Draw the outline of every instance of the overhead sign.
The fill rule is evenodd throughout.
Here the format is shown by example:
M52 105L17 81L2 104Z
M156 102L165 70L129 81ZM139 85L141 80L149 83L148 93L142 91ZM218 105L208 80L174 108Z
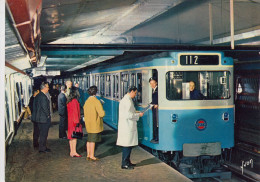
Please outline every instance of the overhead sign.
M181 55L180 58L180 64L183 65L218 65L219 63L219 56L217 55Z

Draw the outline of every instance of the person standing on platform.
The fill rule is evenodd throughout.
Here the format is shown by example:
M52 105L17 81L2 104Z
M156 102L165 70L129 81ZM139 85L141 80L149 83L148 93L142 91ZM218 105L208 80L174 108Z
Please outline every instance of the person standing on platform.
M153 123L153 139L150 141L153 143L158 143L158 126L159 128L158 119L158 94L157 79L152 77L152 78L149 79L150 86L152 89L152 100L151 104L155 105L152 107Z
M79 102L82 109L84 105L84 94L83 90L79 87L79 83L76 83L75 86L78 90L80 96L79 97Z
M36 150L39 146L38 140L39 138L39 132L38 123L33 120L33 117L31 117L31 120L33 124L33 146ZM33 112L33 105L34 99L37 95L39 93L39 89L35 89L33 90L33 94L30 98L29 103L29 107L32 114Z
M84 114L85 126L88 133L87 144L86 142L87 154L87 160L96 161L99 159L94 156L95 147L95 143L101 141L101 133L103 130L103 117L105 116L105 112L102 105L100 101L96 98L97 88L96 86L92 86L88 89L88 93L90 96L86 101L83 108L84 110Z
M70 91L72 87L72 83L69 79L67 82L66 80L66 90L65 95L67 99L70 93Z
M66 89L64 85L61 86L61 91L59 95L58 96L58 110L60 118L59 127L59 138L67 139L67 133L66 135L67 125L67 101L66 97L64 93L65 93L65 89Z
M140 119L138 118L143 116L143 113L137 113L132 99L136 96L137 92L137 88L133 86L129 88L128 92L119 103L119 111L118 130L117 145L122 146L122 161L121 168L124 169L134 169L135 164L131 164L130 157L133 146L139 145L138 144L138 143L137 121Z
M80 124L80 106L78 100L78 96L75 87L71 87L70 92L70 93L68 96L67 103L68 121L68 131L67 138L69 139L70 149L70 156L73 157L83 157L76 152L77 139L76 138L72 138L72 134L74 130L75 132L75 128L77 125L82 132L82 127Z
M48 82L44 82L40 85L40 89L41 91L35 98L33 104L33 109L32 120L38 124L39 132L39 152L41 153L50 152L52 151L48 148L46 146L47 141L48 133L51 123L50 102L46 95L47 94L49 90L49 86Z

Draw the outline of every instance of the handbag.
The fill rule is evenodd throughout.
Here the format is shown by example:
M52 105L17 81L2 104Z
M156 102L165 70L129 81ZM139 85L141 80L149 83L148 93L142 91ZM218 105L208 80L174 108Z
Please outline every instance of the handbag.
M75 127L74 131L72 133L71 137L74 138L78 139L82 139L83 135L82 126L79 124L78 123Z

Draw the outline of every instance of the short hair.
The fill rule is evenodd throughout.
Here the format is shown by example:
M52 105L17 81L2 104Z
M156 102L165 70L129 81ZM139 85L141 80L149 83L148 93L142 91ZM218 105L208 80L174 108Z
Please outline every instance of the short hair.
M71 80L68 80L65 82L66 86L69 82L73 83L72 82Z
M40 90L44 89L46 86L47 83L49 86L49 83L45 81L46 82L42 82L40 86Z
M157 78L153 77L152 76L149 80L149 84L150 82L151 81L153 80L157 82Z
M97 91L97 87L95 86L96 85L92 86L87 90L89 95L91 96L96 95Z
M193 82L194 84L195 86L196 84L196 82L191 80L188 82Z
M60 89L61 91L65 91L66 90L66 86L64 85L62 85Z
M129 93L132 91L134 91L134 93L137 89L138 88L134 86L130 86L128 90L128 94Z

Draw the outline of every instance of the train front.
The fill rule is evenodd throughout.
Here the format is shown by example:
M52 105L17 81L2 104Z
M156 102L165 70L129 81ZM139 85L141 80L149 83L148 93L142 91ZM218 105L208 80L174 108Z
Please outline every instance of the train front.
M211 172L215 165L207 165L206 169L203 161L202 164L195 164L198 160L211 159L216 160L216 156L220 159L224 151L229 149L234 146L234 119L233 74L233 59L224 56L223 53L217 52L208 53L204 52L180 52L178 53L171 53L171 57L165 63L166 67L158 69L158 79L159 109L158 113L159 125L159 143L150 145L151 148L158 150L171 152L175 155L173 160L179 165L182 162L189 166L204 165L203 167L199 166L196 172L191 172L189 167L189 174L204 172Z

